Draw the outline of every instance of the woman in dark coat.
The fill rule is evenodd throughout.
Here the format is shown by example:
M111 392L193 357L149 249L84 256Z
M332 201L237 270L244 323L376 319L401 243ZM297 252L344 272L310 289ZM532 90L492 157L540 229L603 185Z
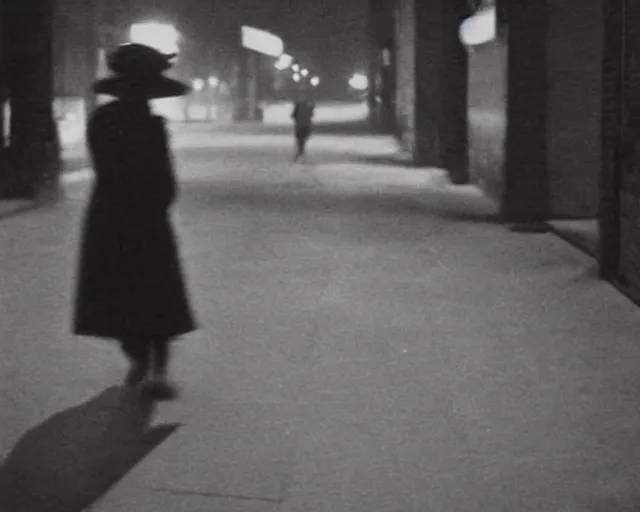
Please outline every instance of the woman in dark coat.
M80 255L74 323L75 334L116 339L132 364L126 380L128 385L141 385L158 400L175 397L176 389L166 378L170 341L196 328L187 297L177 248L169 216L169 209L176 196L176 186L163 118L151 114L149 99L183 95L189 91L186 86L161 74L170 67L170 57L144 45L128 44L118 48L109 58L109 66L116 74L93 85L95 93L116 96L116 100L97 108L90 118L87 135L96 178L86 215Z

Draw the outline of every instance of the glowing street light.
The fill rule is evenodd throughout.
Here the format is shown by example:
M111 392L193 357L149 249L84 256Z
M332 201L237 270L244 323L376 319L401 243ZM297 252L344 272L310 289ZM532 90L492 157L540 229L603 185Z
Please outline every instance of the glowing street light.
M460 27L459 34L461 42L467 46L481 45L490 42L496 38L497 32L496 9L491 7L480 12L464 21Z
M286 54L282 54L278 59L275 64L276 69L280 71L283 71L287 69L292 65L293 61L293 57L290 55Z
M300 71L300 66L297 64L293 64L292 66L292 70L297 73Z
M309 71L307 69L303 69L302 68L301 73L303 77L307 77L309 75Z
M301 81L301 75L298 73L294 73L293 76L293 81L297 83Z
M203 79L199 78L194 78L192 84L194 92L195 91L201 91L204 87L205 83Z
M219 84L219 80L218 78L214 76L210 76L208 79L208 85L212 88L214 88L218 86Z
M318 87L320 81L319 77L315 76L310 79L310 82L313 87Z
M178 53L179 49L178 45L180 36L177 30L173 25L151 22L147 23L137 23L132 25L130 29L130 38L131 42L147 45L163 53L168 54Z
M354 89L358 91L365 91L369 85L367 76L361 73L356 73L349 79L349 86Z

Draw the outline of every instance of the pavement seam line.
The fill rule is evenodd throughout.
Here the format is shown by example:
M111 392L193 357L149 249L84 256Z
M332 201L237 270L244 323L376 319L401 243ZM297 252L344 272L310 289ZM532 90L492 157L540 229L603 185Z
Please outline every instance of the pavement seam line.
M157 487L147 486L148 489L153 491L166 493L174 495L194 496L218 499L230 499L246 501L256 501L270 503L282 503L284 499L253 496L239 495L200 491L196 491L181 489L174 489L162 487Z

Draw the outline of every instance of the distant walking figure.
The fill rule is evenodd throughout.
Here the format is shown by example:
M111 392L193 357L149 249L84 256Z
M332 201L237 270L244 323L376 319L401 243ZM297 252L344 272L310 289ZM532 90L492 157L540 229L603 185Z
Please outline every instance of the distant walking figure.
M108 65L115 74L94 84L95 93L113 96L116 100L98 107L92 114L86 131L96 179L86 213L80 252L74 322L74 334L116 339L132 364L125 382L131 386L139 386L155 400L175 399L178 390L167 378L170 341L196 328L187 297L176 243L169 216L169 209L176 196L176 186L164 118L152 114L147 100L185 95L188 91L188 86L161 75L171 66L170 57L144 45L126 43L109 55Z
M292 113L292 118L294 121L296 145L296 151L294 161L296 161L305 155L305 151L306 145L310 137L312 129L312 122L315 109L315 105L312 101L305 99L301 100L297 100L294 105L294 109Z

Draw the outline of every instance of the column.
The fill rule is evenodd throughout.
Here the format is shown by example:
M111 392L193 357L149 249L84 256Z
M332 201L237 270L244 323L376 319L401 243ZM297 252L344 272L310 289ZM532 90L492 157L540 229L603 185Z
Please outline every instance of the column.
M259 120L259 88L260 56L256 53L246 49L242 49L239 54L239 60L237 68L236 81L235 113L234 118L237 121L254 121Z
M236 69L234 99L234 121L247 121L249 118L248 106L249 84L248 74L249 74L245 50L240 50Z
M0 0L0 153L3 151L6 143L6 122L5 111L7 96L6 69L5 65L4 42L5 35L4 10L4 2L7 0ZM3 165L2 155L0 154L0 166Z
M456 184L465 184L469 182L468 115L468 87L469 65L467 51L460 40L459 33L460 24L467 10L466 3L459 0L448 0L442 4L442 49L443 57L441 74L442 86L440 130L440 156L441 166L448 171L451 181Z
M624 23L624 0L605 0L603 14L605 25L603 68L602 115L601 125L602 139L602 171L600 185L599 238L600 250L600 276L606 279L616 279L619 266L620 248L620 235L619 170L621 166L622 118L622 98L624 41L623 37Z
M415 120L414 159L416 165L440 167L442 163L441 154L441 130L443 86L442 73L445 59L443 42L444 26L442 8L442 2L447 0L434 0L428 1L412 0L414 15L414 53L413 64L415 71L413 86L415 98L414 109Z
M549 188L547 168L547 107L548 103L547 46L547 0L512 0L508 7L509 29L508 33L507 120L507 131L505 153L505 189L501 213L504 219L511 222L535 225L546 220L549 212Z
M467 67L466 52L459 40L458 34L464 3L450 0L400 0L398 60L398 87L402 89L400 109L406 126L402 127L407 148L412 152L414 163L421 166L445 167L454 183L462 184L468 182L467 131Z

